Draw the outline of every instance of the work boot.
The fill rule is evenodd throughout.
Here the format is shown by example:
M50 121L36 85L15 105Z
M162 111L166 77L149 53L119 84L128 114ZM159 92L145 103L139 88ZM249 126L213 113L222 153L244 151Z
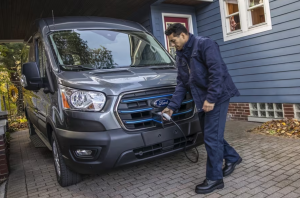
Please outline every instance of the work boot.
M205 194L210 193L217 189L221 189L224 188L224 184L223 179L218 180L214 181L205 179L203 183L196 186L195 192L198 194Z
M242 162L242 158L240 157L237 161L233 163L225 162L225 167L223 169L223 177L229 176L235 169L236 166Z

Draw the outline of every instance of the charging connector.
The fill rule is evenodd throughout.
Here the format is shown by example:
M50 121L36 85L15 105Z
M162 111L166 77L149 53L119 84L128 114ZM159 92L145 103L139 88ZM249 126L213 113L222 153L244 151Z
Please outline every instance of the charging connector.
M193 163L197 163L199 158L199 153L196 147L195 148L197 154L196 156L196 160L194 161L189 158L186 153L187 140L186 136L182 130L177 124L176 122L172 120L172 119L168 114L164 113L158 112L158 115L160 115L169 121L170 121L176 125L179 130L180 130L183 135L185 140L184 153L187 159ZM163 123L163 118L162 121Z

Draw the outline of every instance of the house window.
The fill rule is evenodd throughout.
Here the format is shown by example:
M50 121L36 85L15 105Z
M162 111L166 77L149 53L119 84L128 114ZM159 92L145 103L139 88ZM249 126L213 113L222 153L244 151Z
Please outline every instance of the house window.
M219 0L220 4L220 8L221 14L224 41L226 41L258 33L272 29L271 19L270 12L269 4L269 0Z
M295 116L294 117L299 120L300 120L300 104L294 104L294 110Z
M283 105L280 103L250 103L250 113L252 117L265 118L274 118L279 119L284 117L283 109Z

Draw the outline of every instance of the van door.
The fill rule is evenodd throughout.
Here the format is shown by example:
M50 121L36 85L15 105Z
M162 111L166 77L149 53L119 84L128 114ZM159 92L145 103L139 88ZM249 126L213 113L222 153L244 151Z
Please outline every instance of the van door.
M48 114L48 107L50 103L50 99L49 94L45 94L44 92L44 88L41 88L37 93L37 102L38 122L38 128L47 139L47 137L46 118ZM38 46L38 58L37 63L39 67L40 75L42 79L44 85L48 86L48 79L46 73L47 61L45 53L45 51L43 43L41 39L39 39L37 40Z
M38 128L38 118L37 101L37 97L38 99L37 92L35 91L25 91L24 94L24 100L26 108L26 111L30 121L34 126L36 128ZM29 57L28 55L29 62L33 62L37 60L37 55L38 57L37 50L37 44L34 40L33 43L28 46L30 46L29 51Z

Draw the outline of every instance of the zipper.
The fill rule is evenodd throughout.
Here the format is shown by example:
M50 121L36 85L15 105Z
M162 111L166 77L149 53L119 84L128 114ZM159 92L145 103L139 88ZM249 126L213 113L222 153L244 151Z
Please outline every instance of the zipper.
M184 61L187 65L189 72L190 75L190 68L188 63Z

